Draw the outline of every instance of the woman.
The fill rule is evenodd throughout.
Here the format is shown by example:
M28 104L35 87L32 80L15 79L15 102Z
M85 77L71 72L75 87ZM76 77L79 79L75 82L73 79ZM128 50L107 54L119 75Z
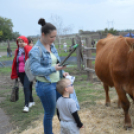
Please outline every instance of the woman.
M36 91L41 101L45 112L44 119L44 133L47 134L52 134L52 119L54 115L56 106L56 101L59 96L61 96L56 90L56 83L64 76L70 75L66 72L62 72L65 67L61 66L59 66L60 60L60 58L56 49L53 43L55 41L56 35L57 34L56 27L54 26L50 23L46 23L44 19L41 19L37 22L42 26L41 31L41 36L39 40L38 40L36 44L32 49L29 54L31 69L32 73L36 76L37 83L36 84Z
M11 79L17 79L19 77L20 80L23 86L24 90L25 101L25 105L23 109L23 112L29 112L29 108L33 106L34 104L35 106L35 102L33 101L32 92L32 82L29 81L25 73L24 66L25 68L25 61L27 60L29 51L33 48L32 47L28 45L28 40L25 36L21 36L17 38L16 43L18 47L15 51L15 55L12 66Z

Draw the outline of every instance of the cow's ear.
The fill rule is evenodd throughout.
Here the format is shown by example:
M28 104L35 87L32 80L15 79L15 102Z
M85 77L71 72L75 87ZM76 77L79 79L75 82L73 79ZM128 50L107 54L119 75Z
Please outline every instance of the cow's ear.
M134 51L134 38L125 38L125 41L128 46L129 46L130 50L130 51Z

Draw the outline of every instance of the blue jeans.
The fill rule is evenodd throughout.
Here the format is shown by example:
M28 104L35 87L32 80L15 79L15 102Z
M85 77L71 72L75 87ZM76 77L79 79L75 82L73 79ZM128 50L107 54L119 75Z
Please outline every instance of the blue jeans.
M18 73L19 78L23 86L24 90L25 102L25 106L29 107L27 106L29 106L29 102L33 102L34 100L33 101L32 90L32 86L33 82L30 82L28 79L28 78L25 73Z
M37 94L39 97L42 103L44 110L44 123L43 121L44 127L44 133L47 134L53 134L52 131L52 120L55 113L56 105L56 100L61 96L56 90L56 83L49 83L41 82L37 81L36 86L36 90Z
M8 53L7 51L7 57L12 57L12 52L10 52Z

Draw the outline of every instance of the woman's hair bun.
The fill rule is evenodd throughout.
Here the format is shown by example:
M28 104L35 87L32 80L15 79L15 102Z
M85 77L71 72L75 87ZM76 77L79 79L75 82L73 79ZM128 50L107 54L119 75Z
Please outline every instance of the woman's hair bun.
M39 25L44 26L46 24L45 19L41 18L40 18L38 22Z

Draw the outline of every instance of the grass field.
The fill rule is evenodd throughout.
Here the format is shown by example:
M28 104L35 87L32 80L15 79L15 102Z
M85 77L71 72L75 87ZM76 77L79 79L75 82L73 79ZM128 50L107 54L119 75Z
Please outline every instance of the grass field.
M59 56L61 57L65 57L70 53L68 52L64 52L63 45L60 46L60 48L59 50L58 45L55 45L58 51ZM4 56L0 57L0 61L4 61L13 60L14 55L11 57ZM1 51L1 46L0 48L0 52L6 52L6 48L4 45L3 48L5 48L5 49ZM70 56L74 57L73 56L75 57L76 56L76 52L75 52ZM96 53L92 53L92 56L96 56ZM70 45L68 45L67 48L68 51L69 49ZM15 49L14 50L17 48L15 47L14 46ZM94 65L94 60L93 63ZM14 51L13 52L14 54Z
M32 122L39 119L43 114L44 113L43 108L39 99L37 95L36 96L35 86L33 86L33 96L36 103L35 107L32 108L28 114L23 113L22 111L24 104L24 96L23 89L20 85L19 94L19 100L16 102L10 102L10 96L13 84L13 82L14 81L10 80L11 67L3 67L5 68L0 68L0 81L6 82L6 84L1 84L0 91L0 97L5 97L5 102L4 100L1 104L0 102L0 107L1 107L5 110L6 114L10 116L11 122L15 127L16 128L20 128L16 130L18 134L19 133L28 128L26 127L28 126L33 125ZM65 71L69 72L72 75L76 76L75 85L75 90L79 101L81 105L82 103L82 107L85 105L87 108L89 105L85 104L83 105L83 102L88 101L90 105L94 105L95 105L95 100L103 99L105 97L102 95L98 97L95 95L98 95L103 92L102 90L94 92L94 85L88 81L87 82L87 77L86 72L83 71L81 76L80 74L76 68L76 65L72 66L71 66L65 69ZM58 49L59 56L64 57L65 57L70 53L68 52L65 53L63 49L63 44L59 50L58 45L56 45L57 51ZM13 60L13 57L9 58L6 57L8 56L4 56L0 58L0 62L1 61ZM1 50L1 46L0 48L0 53L3 48L6 50L6 46L3 46ZM12 49L14 49L16 48L15 44L13 44ZM76 56L76 53L74 53L70 56ZM93 57L94 56L97 54L93 53ZM68 44L70 43L68 40ZM67 46L68 48L69 50L69 46ZM93 63L94 65L94 60Z
M76 68L76 66L72 66L74 67L69 67L64 70L68 72L72 75L76 77L75 81L74 86L81 109L79 113L82 121L84 123L84 127L85 128L81 129L81 134L129 134L127 133L132 134L134 133L134 129L130 130L127 131L123 129L124 121L124 114L122 110L117 108L117 97L118 99L116 92L114 88L110 88L110 90L111 106L109 107L105 107L105 93L103 88L101 84L94 83L97 81L95 81L92 83L88 81L87 80L86 72L82 71L81 74ZM31 108L30 112L26 114L22 112L22 109L24 105L24 95L22 87L20 85L19 96L19 101L15 102L10 102L11 87L13 86L13 81L10 80L10 74L11 68L7 67L8 68L0 68L0 82L4 83L0 83L0 97L5 97L5 99L1 104L0 102L0 107L3 108L7 115L9 115L11 120L9 121L15 126L15 130L10 133L11 134L43 134L43 114L44 112L40 101L36 94L34 86L33 87L33 93L34 99L36 103L35 107ZM53 130L55 134L60 134L59 131L60 128L59 123L57 116L54 116L53 125ZM134 109L134 105L131 99L129 97L129 99L131 103L130 111L131 119L134 120L134 115L133 113Z
M81 107L80 114L81 119L84 124L84 128L81 130L81 134L132 134L134 133L134 129L125 131L123 127L124 125L124 114L122 110L117 108L117 97L118 99L116 92L114 88L110 88L110 90L111 106L109 107L105 107L105 93L101 84L97 84L96 81L91 82L87 80L87 76L85 71L79 72L76 67L76 65L65 68L67 69L64 70L77 78L76 79L74 85L75 90ZM35 84L33 87L33 93L34 99L36 103L35 107L31 108L30 112L26 114L22 112L22 109L24 105L24 96L23 89L20 84L19 96L19 100L16 102L10 102L10 96L13 84L13 81L10 80L11 67L7 67L3 68L0 68L0 97L4 97L5 99L0 105L3 108L7 115L9 115L11 120L10 121L14 126L15 130L10 133L13 134L43 134L43 112L44 114L43 108L35 90ZM60 134L59 131L59 122L56 115L55 117L54 115L53 125L53 129L55 134ZM134 122L133 124L134 118L134 105L130 97L129 100L131 102L130 113L132 121L132 125L134 126ZM69 55L62 50L64 49L58 49L58 46L56 45L57 48L60 56L66 56ZM92 56L96 56L96 53L92 53ZM7 57L3 57L3 60L9 60L5 58ZM95 61L92 61L93 64L95 64ZM72 56L76 56L74 53ZM63 46L60 47L63 48Z
M0 43L0 52L6 52L7 50L7 43ZM15 42L11 42L13 43L10 43L10 45L12 52L14 52L17 46Z
M25 129L35 120L38 120L41 114L42 116L43 112L43 109L40 101L36 94L34 86L33 87L33 93L34 99L36 103L35 107L32 108L28 114L23 113L22 110L22 109L24 105L24 95L22 87L20 85L19 96L19 101L15 102L10 102L10 98L11 88L13 85L13 81L11 81L9 75L10 77L11 68L8 67L4 68L0 68L0 77L3 76L3 78L5 77L5 79L4 81L8 83L6 84L1 84L1 86L0 88L4 90L0 90L0 97L5 97L6 99L1 104L0 102L0 107L2 107L5 111L11 118L11 123L15 124L13 125L19 128L18 133L19 133ZM84 73L81 75L79 75L79 73L75 67L70 67L64 70L68 72L72 75L76 76L75 84L75 90L78 97L79 102L81 103L84 101L90 101L90 105L94 105L96 100L104 98L103 96L97 97L95 95L99 94L103 91L97 91L94 96L94 86L93 84L88 82L87 79L86 73L82 72ZM6 79L5 75L6 76L8 76ZM1 81L2 81L2 77L0 80Z
M0 56L0 61L8 61L13 60L14 56L11 57L3 56L1 58Z

